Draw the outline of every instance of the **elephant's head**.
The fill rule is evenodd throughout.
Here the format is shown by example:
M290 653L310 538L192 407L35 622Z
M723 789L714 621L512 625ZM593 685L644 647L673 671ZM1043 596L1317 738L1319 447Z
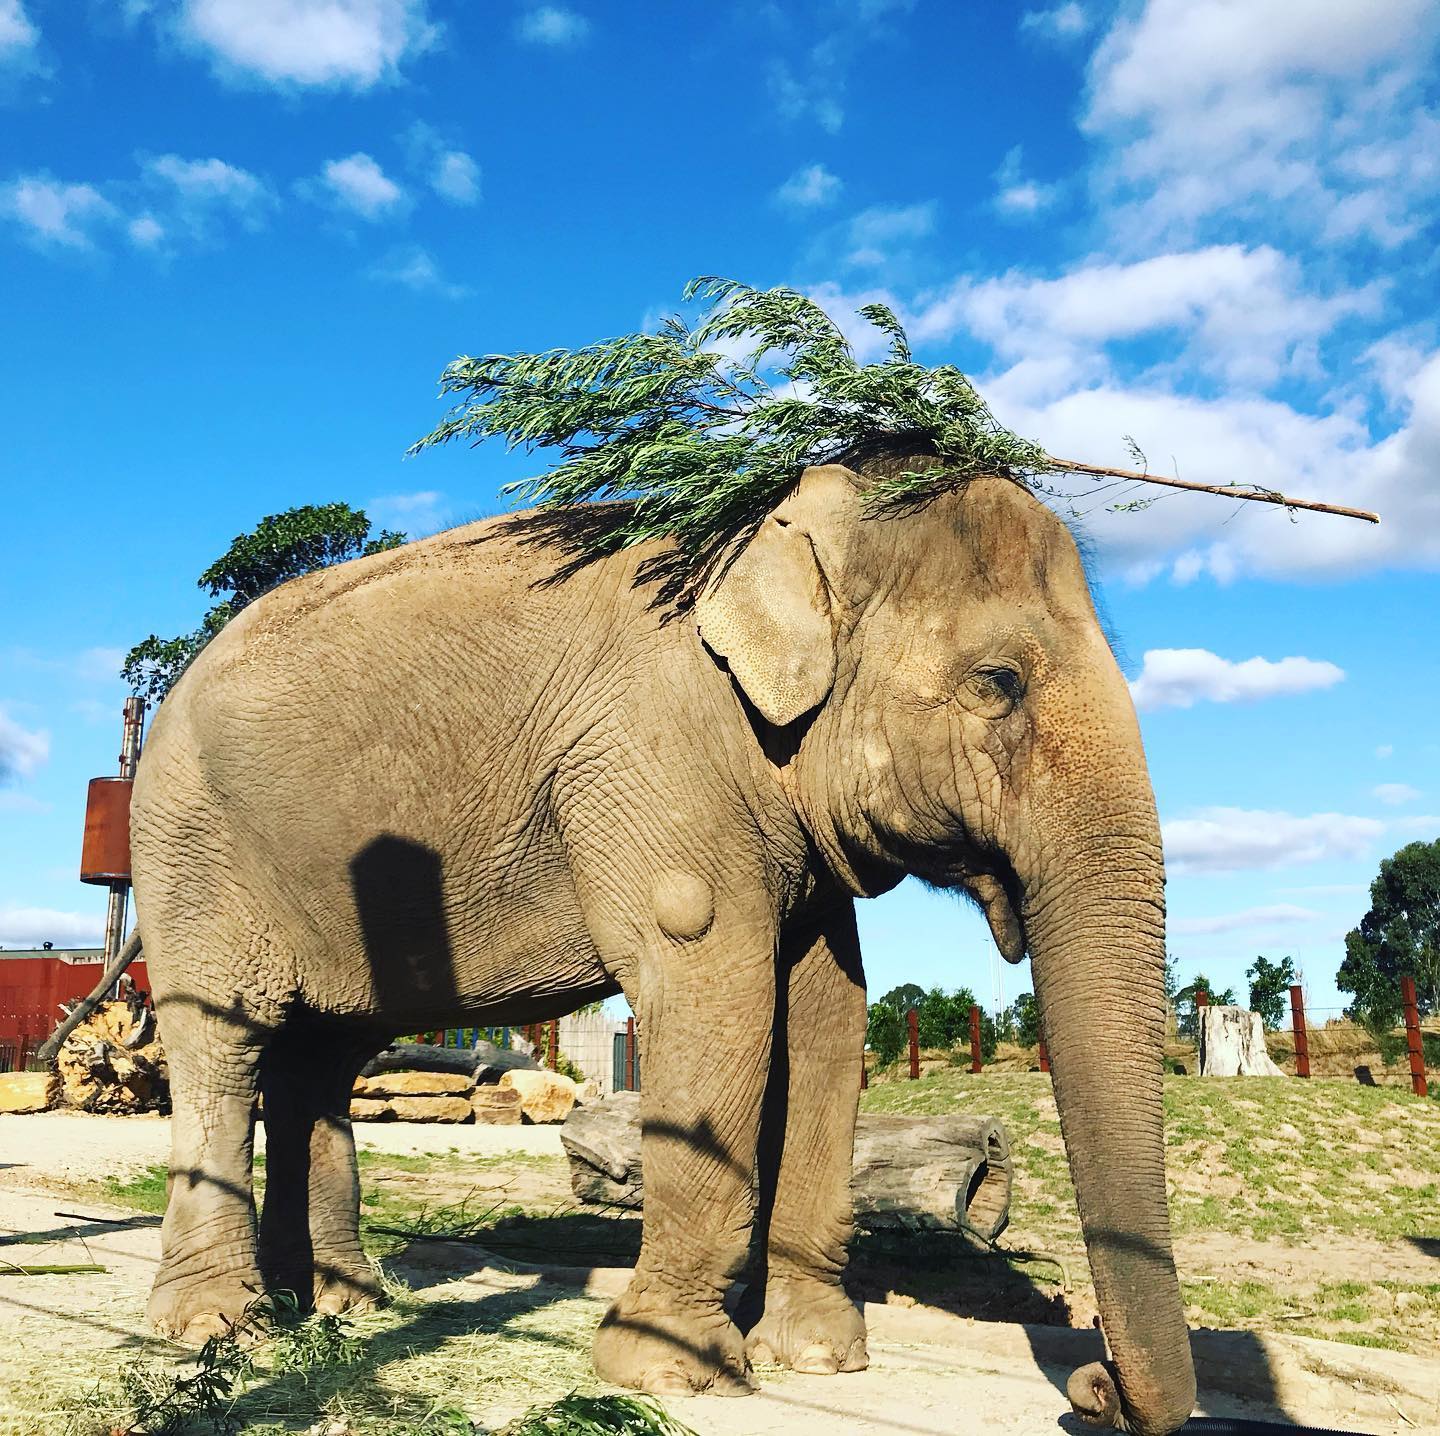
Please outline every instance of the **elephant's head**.
M1192 1410L1195 1386L1167 1216L1161 1105L1165 878L1157 819L1133 705L1096 616L1076 545L1065 524L1017 483L983 477L903 509L875 511L858 476L936 464L901 445L810 470L711 582L695 607L699 630L757 711L777 772L828 867L856 894L874 895L909 873L970 892L983 906L1000 949L1012 962L1029 953L1053 1067L1055 1092L1112 1365L1077 1371L1069 1392L1081 1415L1145 1433L1172 1433Z

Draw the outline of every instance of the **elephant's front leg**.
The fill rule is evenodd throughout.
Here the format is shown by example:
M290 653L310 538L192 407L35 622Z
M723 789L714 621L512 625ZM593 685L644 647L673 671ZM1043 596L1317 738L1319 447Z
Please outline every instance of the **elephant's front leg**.
M669 892L659 891L651 922L659 928L625 986L639 1019L642 1060L641 1114L645 1207L642 1250L632 1284L606 1315L594 1341L595 1370L603 1380L663 1395L746 1394L752 1389L743 1339L723 1305L727 1291L744 1268L754 1216L753 1177L763 1091L771 1041L775 943L773 922L712 912L708 882L677 874Z
M747 1350L756 1361L775 1361L807 1374L862 1370L868 1362L863 1318L841 1285L852 1228L851 1170L866 1008L853 906L847 899L813 923L786 936L782 943L773 1074L767 1094L761 1154L761 1234L764 1240L763 1267L741 1306L740 1321L747 1330Z

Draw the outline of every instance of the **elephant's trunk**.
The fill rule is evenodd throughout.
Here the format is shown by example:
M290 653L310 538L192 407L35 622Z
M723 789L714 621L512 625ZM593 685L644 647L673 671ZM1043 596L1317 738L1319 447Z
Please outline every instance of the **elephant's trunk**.
M1037 997L1052 1064L1055 1095L1101 1316L1114 1366L1093 1365L1074 1373L1068 1392L1078 1414L1095 1425L1118 1425L1146 1436L1167 1436L1183 1424L1194 1408L1195 1384L1188 1334L1174 1265L1166 1197L1162 1104L1164 925L1163 866L1151 807L1134 833L1067 845L1024 882L1026 930Z

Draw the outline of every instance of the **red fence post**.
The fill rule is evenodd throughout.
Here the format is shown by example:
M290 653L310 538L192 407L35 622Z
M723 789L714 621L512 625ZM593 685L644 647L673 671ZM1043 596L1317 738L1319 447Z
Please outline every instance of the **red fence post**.
M558 1019L551 1019L548 1025L548 1058L547 1065L552 1072L558 1070Z
M1197 1008L1208 1007L1209 1003L1209 995L1207 991L1203 989L1199 989L1195 992L1194 999Z
M981 1052L981 1015L979 1006L972 1004L970 1017L971 1072L976 1075L982 1071Z
M909 1038L909 1074L910 1080L917 1080L920 1075L920 1069L918 1035L918 1013L912 1008L907 1011L907 1022Z
M1412 1085L1412 1090L1416 1096L1425 1097L1428 1093L1419 1020L1416 987L1413 977L1403 976L1400 981Z
M1292 1025L1297 1077L1307 1079L1311 1076L1308 1049L1308 1037L1304 1010L1302 986L1296 984L1289 987L1292 1013Z
M1043 1073L1049 1073L1051 1069L1047 1045L1043 1034L1038 1037L1039 1070Z
M863 1091L868 1089L868 1070L862 1053L862 1058L860 1080L860 1089Z
M635 1068L636 1037L635 1032L635 1020L633 1016L627 1018L625 1041L625 1081L624 1090L635 1090L634 1076Z

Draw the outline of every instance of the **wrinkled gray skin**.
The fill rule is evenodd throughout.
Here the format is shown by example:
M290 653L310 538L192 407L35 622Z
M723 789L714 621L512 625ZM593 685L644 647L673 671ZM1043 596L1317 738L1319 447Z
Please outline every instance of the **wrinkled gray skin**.
M140 925L174 1081L172 1187L150 1313L158 1327L193 1343L237 1315L263 1281L308 1292L326 1312L372 1300L376 1283L360 1249L348 1093L357 1068L393 1034L451 1023L531 1022L623 990L643 1031L646 1220L638 1272L599 1330L593 1354L602 1378L662 1394L749 1390L747 1352L821 1374L865 1365L864 1324L840 1285L851 1222L848 1182L865 1012L852 898L882 893L910 872L976 895L1007 958L1031 954L1065 1138L1112 1364L1076 1373L1071 1399L1094 1420L1120 1419L1142 1433L1171 1433L1190 1413L1195 1388L1167 1221L1161 1123L1163 867L1154 805L1130 696L1103 637L1070 534L1018 485L987 478L898 515L868 517L851 471L834 465L809 470L690 611L668 622L636 569L654 549L599 560L554 583L556 552L516 535L514 519L473 525L287 584L249 607L211 644L160 709L136 782L132 826ZM763 1291L734 1325L721 1300L747 1258L757 1144L762 1154ZM257 1234L251 1186L252 1115L258 1086L268 1130L268 1191Z

